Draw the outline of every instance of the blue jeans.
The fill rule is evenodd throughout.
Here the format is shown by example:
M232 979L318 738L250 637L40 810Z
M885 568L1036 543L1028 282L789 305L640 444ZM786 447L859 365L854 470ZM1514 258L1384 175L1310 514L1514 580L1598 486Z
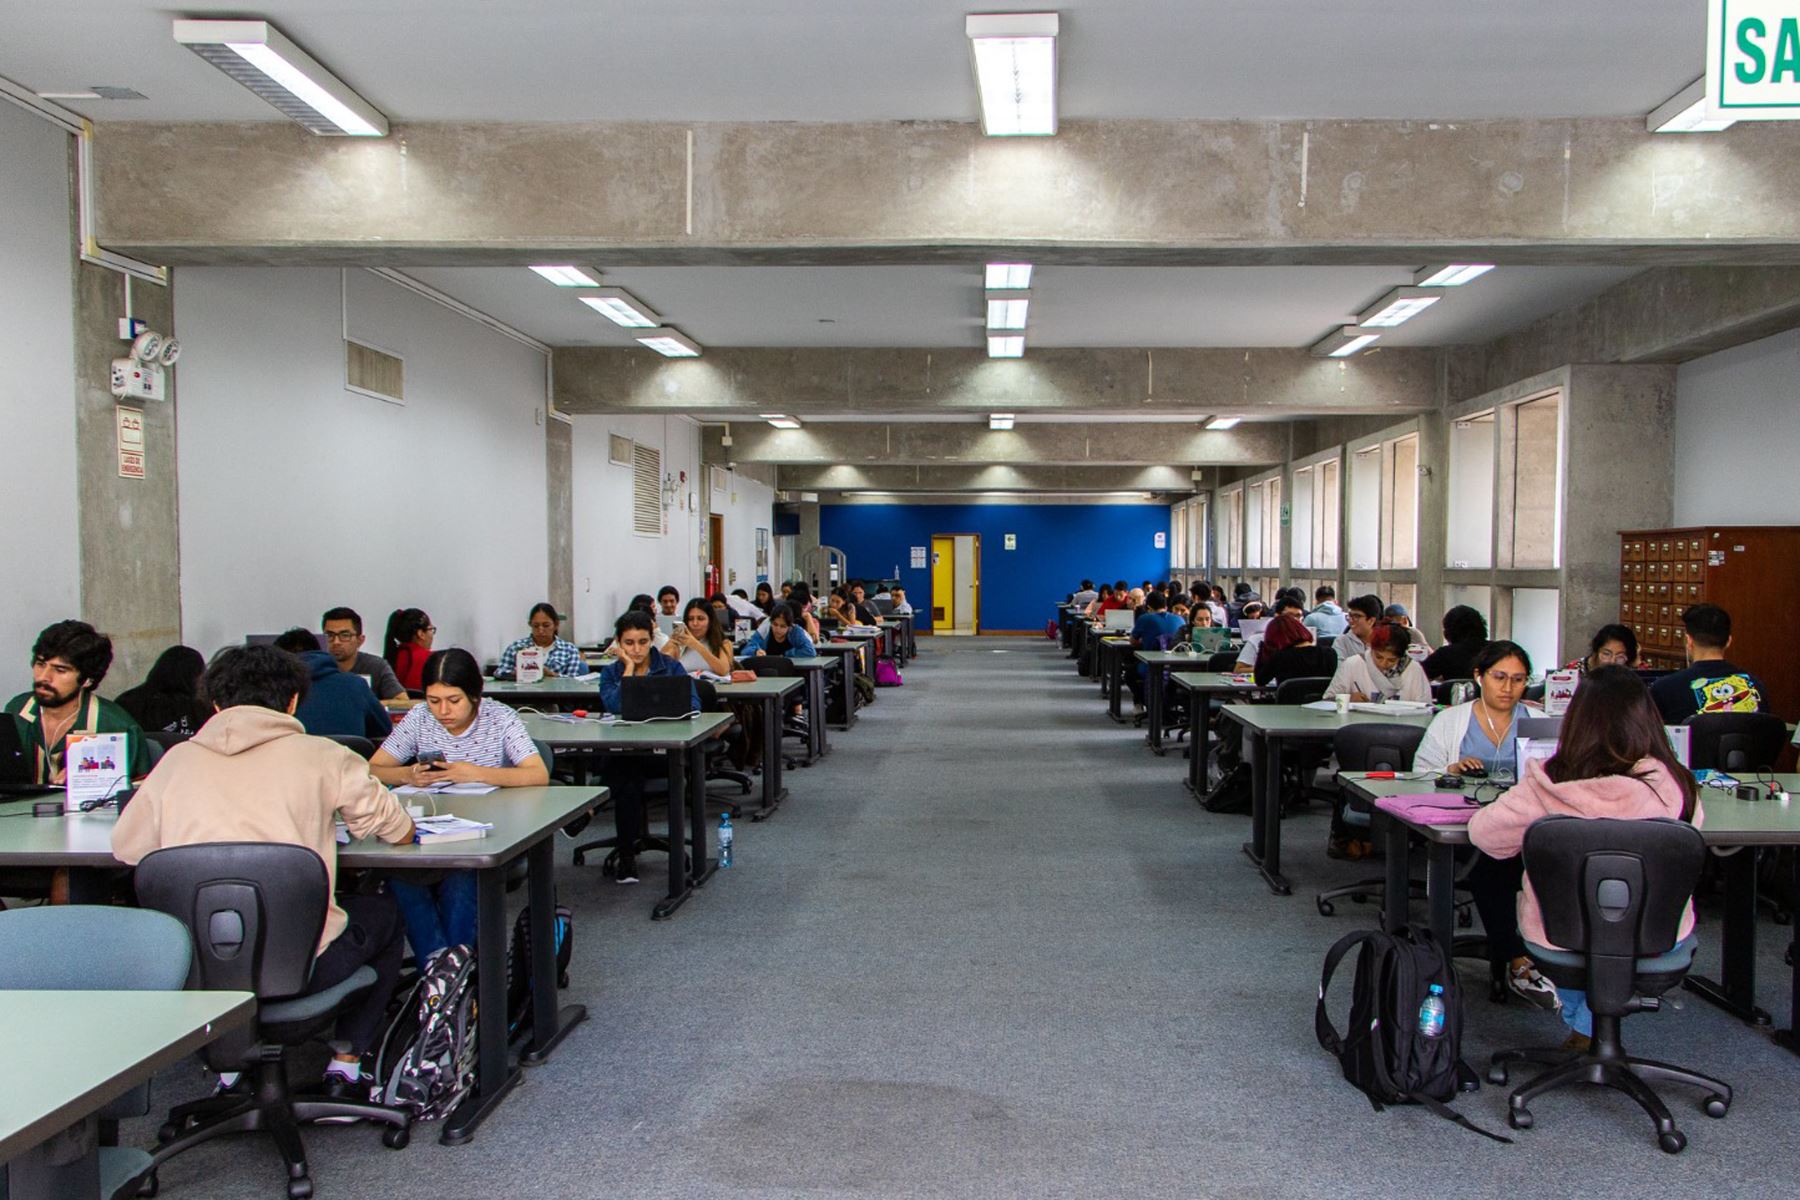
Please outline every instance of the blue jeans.
M421 885L407 882L401 877L389 876L389 886L399 907L416 961L422 965L429 956L449 945L462 944L473 946L476 940L477 914L476 874L472 871L451 871L437 884Z

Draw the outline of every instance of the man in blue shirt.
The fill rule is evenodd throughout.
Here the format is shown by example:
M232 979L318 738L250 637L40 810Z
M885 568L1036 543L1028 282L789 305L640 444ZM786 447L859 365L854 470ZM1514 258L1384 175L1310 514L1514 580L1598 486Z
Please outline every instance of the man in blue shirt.
M1137 621L1131 630L1130 639L1133 650L1168 650L1179 640L1183 625L1182 619L1167 611L1167 597L1159 590L1153 590L1145 597L1146 611ZM1142 716L1145 710L1143 701L1145 666L1141 663L1131 679L1135 715Z
M1303 618L1303 623L1315 632L1315 640L1320 644L1326 644L1349 630L1348 614L1335 602L1335 589L1327 584L1317 588L1314 595L1316 607Z

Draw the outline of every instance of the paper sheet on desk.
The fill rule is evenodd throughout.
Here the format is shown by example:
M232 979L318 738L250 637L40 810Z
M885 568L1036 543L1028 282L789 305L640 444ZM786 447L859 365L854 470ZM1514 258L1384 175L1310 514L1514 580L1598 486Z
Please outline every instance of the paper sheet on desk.
M1416 715L1429 712L1432 707L1429 703L1393 700L1378 704L1369 702L1353 702L1348 705L1349 711L1378 714L1391 713L1398 715ZM1306 703L1302 707L1314 711L1327 712L1336 711L1335 700L1320 700Z
M423 786L413 785L404 785L391 789L396 794L483 795L498 790L498 786L479 782L447 782Z

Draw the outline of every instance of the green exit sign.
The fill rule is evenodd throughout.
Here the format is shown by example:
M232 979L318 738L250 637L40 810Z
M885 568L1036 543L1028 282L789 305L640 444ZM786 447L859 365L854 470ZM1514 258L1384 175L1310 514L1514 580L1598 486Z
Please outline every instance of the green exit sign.
M1706 106L1707 117L1741 120L1800 120L1800 0L1709 0Z

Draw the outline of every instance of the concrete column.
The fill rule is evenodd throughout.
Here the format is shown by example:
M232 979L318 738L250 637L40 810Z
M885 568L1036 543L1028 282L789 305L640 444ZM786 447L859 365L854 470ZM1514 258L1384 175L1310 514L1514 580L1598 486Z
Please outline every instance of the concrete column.
M160 651L181 640L176 421L179 366L168 370L170 393L166 401L129 401L144 413L145 479L122 478L118 469L116 399L109 393L111 362L126 353L127 343L118 338L117 322L126 312L126 276L111 270L77 260L73 311L76 394L77 469L82 617L113 638L114 663L101 690L111 696L141 681ZM166 287L131 281L132 312L160 333L173 334L173 283Z
M820 503L815 501L797 503L799 519L799 533L795 543L796 561L793 568L797 571L802 570L809 554L821 545ZM810 574L806 581L811 582Z
M1419 490L1416 603L1413 618L1414 626L1425 632L1433 647L1439 644L1444 601L1444 573L1447 561L1449 478L1449 422L1441 412L1423 415L1419 420L1418 464L1431 472L1419 480Z
M566 422L547 417L545 422L547 475L548 590L549 600L566 617L562 636L575 641L573 586L572 427Z

